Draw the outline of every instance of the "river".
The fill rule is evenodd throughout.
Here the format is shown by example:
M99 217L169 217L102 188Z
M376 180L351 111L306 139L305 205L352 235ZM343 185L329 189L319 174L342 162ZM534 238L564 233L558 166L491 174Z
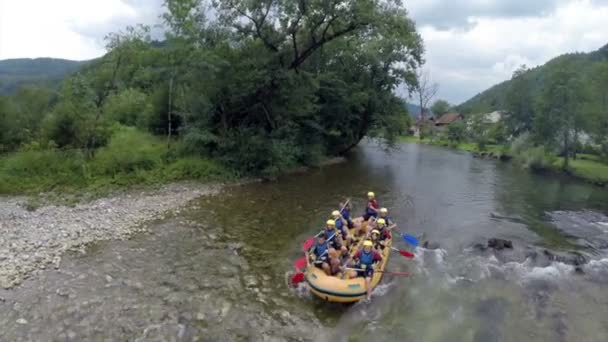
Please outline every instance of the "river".
M406 143L389 153L368 142L352 153L348 162L314 171L286 176L277 182L228 187L220 196L201 198L190 207L160 221L149 223L149 230L127 241L100 242L64 258L60 268L46 270L11 290L0 290L0 341L95 340L180 341L522 341L608 341L608 191L568 179L525 172L508 163L476 159L468 153ZM413 272L411 277L387 276L374 293L373 301L349 306L331 305L311 298L303 287L293 290L285 283L302 241L318 230L328 215L346 196L353 199L356 211L361 212L366 191L374 191L403 229L441 246L437 249L411 248L401 241L395 244L402 249L410 248L417 256L411 260L394 254L387 269ZM471 246L495 237L512 240L514 248L501 251L481 250ZM585 259L584 264L569 261L573 256ZM558 254L565 262L555 261Z

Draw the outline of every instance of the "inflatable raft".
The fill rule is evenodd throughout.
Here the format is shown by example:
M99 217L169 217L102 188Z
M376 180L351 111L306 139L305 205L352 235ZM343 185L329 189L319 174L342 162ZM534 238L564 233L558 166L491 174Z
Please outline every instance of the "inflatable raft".
M325 301L341 303L351 303L359 301L366 298L367 292L365 281L363 277L350 278L345 274L340 273L335 276L329 276L321 269L309 263L305 272L305 280L312 294ZM386 241L386 247L380 252L383 260L377 265L371 283L373 289L380 283L383 273L377 271L384 271L390 255L390 249L392 245L392 238ZM352 247L349 253L352 257L362 246L363 241L360 241L357 245ZM354 234L353 229L350 234Z

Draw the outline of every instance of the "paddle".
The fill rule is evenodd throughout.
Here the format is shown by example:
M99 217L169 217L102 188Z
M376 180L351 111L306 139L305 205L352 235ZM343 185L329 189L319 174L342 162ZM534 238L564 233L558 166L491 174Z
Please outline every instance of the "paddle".
M412 274L409 272L394 272L388 271L374 270L374 272L389 274L398 275L409 276ZM360 271L364 271L363 269L353 268L344 268L348 270Z
M294 266L294 267L297 271L301 271L303 269L308 265L308 261L306 257L304 257L295 261ZM295 274L292 277L292 283L295 287L296 285L304 280L304 273L300 272ZM327 242L331 241L337 234L338 233L334 233L328 240L327 238ZM323 256L328 253L329 249L329 248L319 256L319 258Z
M319 233L313 237L310 238L305 241L302 246L303 251L305 251L309 250L313 246L315 242L315 238L316 238L321 234L324 232L321 232ZM341 213L348 204L350 200L351 199L347 199L340 210Z
M415 256L414 254L408 251L404 250L400 250L396 248L392 247L391 246L391 250L398 252L401 255L407 258L414 258Z

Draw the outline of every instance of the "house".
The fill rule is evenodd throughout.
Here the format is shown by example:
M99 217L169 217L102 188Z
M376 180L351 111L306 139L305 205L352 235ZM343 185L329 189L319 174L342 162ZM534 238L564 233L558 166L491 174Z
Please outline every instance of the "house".
M427 119L421 120L419 117L416 121L415 124L410 127L410 133L414 136L418 138L420 137L420 133L423 128L424 127L428 127L432 129L435 125L435 122L433 117L429 118L431 119Z
M435 129L436 129L441 132L445 130L450 125L459 121L463 120L463 116L459 113L446 113L433 122L435 123Z

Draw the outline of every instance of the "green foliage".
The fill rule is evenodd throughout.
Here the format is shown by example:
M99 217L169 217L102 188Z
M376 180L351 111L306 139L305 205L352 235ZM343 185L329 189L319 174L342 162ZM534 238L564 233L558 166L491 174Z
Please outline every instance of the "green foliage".
M0 148L4 151L59 148L80 150L86 157L86 186L149 182L166 177L180 179L186 175L198 177L222 172L192 160L214 160L239 173L272 177L297 166L318 164L325 156L341 154L356 146L365 136L380 138L389 145L408 129L410 121L403 102L394 94L397 87L404 86L410 91L417 83L416 72L423 60L423 44L414 24L399 1L339 0L316 0L307 2L251 0L213 1L213 16L205 13L209 3L201 0L166 0L162 17L166 30L163 42L151 41L149 26L136 25L106 36L107 55L87 64L63 82L58 93L25 93L0 100ZM183 157L186 152L192 159L166 168ZM112 131L118 125L135 129ZM180 146L178 151L166 144Z
M545 171L553 169L553 165L557 159L553 154L547 152L543 146L539 146L526 149L522 151L518 154L514 156L517 162L518 162L525 168L530 169L536 171Z
M52 149L53 150L37 151L32 150L12 154L0 160L0 193L11 193L24 191L29 192L34 192L46 190L51 190L57 187L78 187L83 185L85 181L85 159L82 153L75 151L63 151Z
M459 121L448 126L447 133L447 137L450 141L455 143L459 143L465 139L466 137L466 126L464 122L463 121Z
M122 173L130 173L155 169L163 162L164 155L167 151L166 146L149 134L132 129L119 129L111 138L107 146L101 148L96 154L95 159L91 166L91 173L112 176Z
M105 102L103 110L103 114L105 119L125 125L130 126L134 126L146 129L150 126L153 113L153 106L149 101L148 95L139 90L131 88L128 88L117 94L110 95Z
M451 106L447 101L443 100L439 100L435 101L431 107L431 110L435 116L435 117L439 117L449 112L451 108Z

